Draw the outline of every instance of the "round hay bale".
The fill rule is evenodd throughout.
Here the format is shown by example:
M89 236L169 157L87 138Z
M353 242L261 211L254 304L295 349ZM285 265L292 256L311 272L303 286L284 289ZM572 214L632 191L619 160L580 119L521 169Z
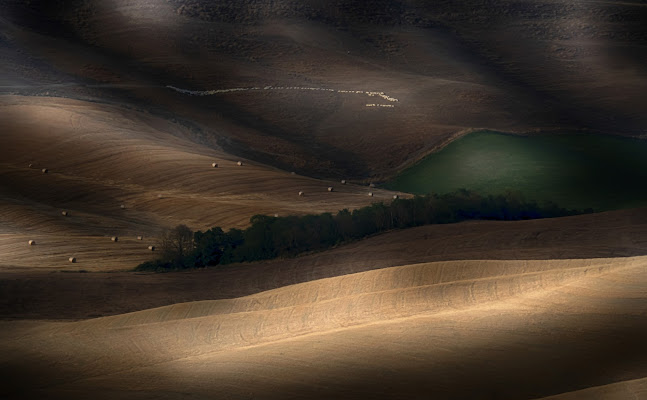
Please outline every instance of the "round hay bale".
M66 211L62 211L61 214L63 216L68 216L68 212Z
M291 171L291 175L296 175L296 172L295 171Z
M375 184L374 183L370 183L369 186L371 188L375 188Z
M44 168L41 170L43 174L44 174L48 173L48 169L46 168Z
M368 196L371 197L373 197L373 192L368 192Z
M33 164L31 163L27 166L30 168L34 167L33 166Z
M345 185L346 184L346 180L341 180L341 184Z
M211 164L212 166L212 168L218 168L218 163L215 163L215 162Z
M299 196L303 197L305 193L303 191L299 191L298 194Z
M155 246L151 245L149 247L148 245L148 250L153 251L155 251Z
M36 244L35 240L29 240L28 243L31 247L32 246Z
M399 197L396 193L394 196L393 194L393 198L394 200L399 198Z
M327 188L328 192L333 192L334 190L334 188L333 187L329 187Z
M71 263L76 263L77 259L74 257L69 257L68 261Z
M119 242L117 241L119 240L117 236L113 236L115 237L111 237L111 241L115 242Z
M123 204L121 204L120 207L121 209L125 209L127 207Z
M143 240L143 236L142 235L138 235L140 236L137 236L137 240Z
M279 216L278 212L277 214L276 212L274 215L275 218L278 218Z
M242 166L243 164L243 162L242 161L238 161L237 164L238 166Z

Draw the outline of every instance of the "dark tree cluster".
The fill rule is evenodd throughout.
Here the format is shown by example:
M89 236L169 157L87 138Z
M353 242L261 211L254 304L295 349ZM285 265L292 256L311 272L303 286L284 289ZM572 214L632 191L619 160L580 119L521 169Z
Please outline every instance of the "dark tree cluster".
M540 204L524 200L520 195L512 193L496 196L484 196L465 190L460 190L451 194L416 196L410 199L395 199L390 204L378 203L351 211L344 209L335 214L327 213L316 215L277 217L256 215L251 218L251 224L246 230L234 229L225 232L219 227L193 233L183 224L164 235L162 243L162 258L139 265L136 270L154 270L159 271L203 267L271 259L279 257L290 257L306 252L320 250L385 231L431 224L445 224L477 219L510 221L565 216L593 212L589 209L581 211L563 209L553 203Z

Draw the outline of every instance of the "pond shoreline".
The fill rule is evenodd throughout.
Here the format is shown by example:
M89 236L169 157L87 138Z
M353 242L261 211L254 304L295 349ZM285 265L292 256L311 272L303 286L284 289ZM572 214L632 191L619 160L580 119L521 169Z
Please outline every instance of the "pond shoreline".
M429 156L438 152L450 144L459 139L472 133L485 132L490 132L504 135L528 137L549 134L559 135L578 134L588 134L610 136L615 136L630 139L634 139L643 141L647 139L647 135L638 137L620 133L613 133L605 131L582 128L575 129L567 128L539 128L531 130L500 130L488 128L468 128L457 131L446 138L440 143L423 150L410 159L399 165L390 173L379 177L379 182L386 182L394 178L405 170L410 168L425 160Z
M518 133L481 129L462 131L433 152L400 171L384 182L384 188L417 194L434 193L447 193L463 188L483 194L500 194L517 191L527 199L541 201L554 201L563 207L576 208L612 209L641 204L647 200L647 190L637 183L647 180L647 141L635 137L594 132L590 130L541 130ZM527 142L521 138L533 138Z

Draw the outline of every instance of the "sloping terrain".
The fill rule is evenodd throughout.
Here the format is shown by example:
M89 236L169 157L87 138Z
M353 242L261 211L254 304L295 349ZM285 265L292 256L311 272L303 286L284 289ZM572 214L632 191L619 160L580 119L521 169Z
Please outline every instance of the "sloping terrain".
M643 208L549 220L507 222L479 221L395 231L322 252L287 260L170 274L98 273L126 268L153 255L145 248L162 228L186 221L194 229L217 225L242 227L252 213L300 213L330 211L391 199L392 192L304 177L239 158L196 143L197 138L181 124L171 124L154 116L109 105L63 99L4 97L0 111L8 129L2 138L2 234L0 238L1 272L0 373L3 377L1 397L12 398L266 398L428 398L431 392L438 398L534 398L589 389L640 395L642 386L630 383L645 378L646 290L647 215ZM68 255L77 257L77 264L67 263Z
M191 141L187 129L152 116L111 106L65 99L3 97L0 107L0 117L4 126L0 141L0 184L3 188L0 198L2 209L0 231L1 266L9 267L71 268L97 270L131 268L152 256L147 245L155 245L155 238L163 229L182 223L196 229L245 227L254 214L279 215L314 213L355 208L392 197L391 192L355 185L314 179L292 174L228 155ZM75 266L68 262L68 257L77 257ZM29 246L28 240L35 240L37 245ZM113 235L122 239L111 243ZM336 191L327 192L330 185Z
M530 398L645 377L646 347L642 340L646 334L645 257L618 259L543 261L468 261L415 264L314 281L237 299L180 304L129 314L68 323L4 323L1 367L14 396L82 398L94 392L101 398L211 397L228 398L357 398L425 397L432 393L438 398Z
M27 264L30 249L21 236L14 238L16 251L26 261L23 267L1 269L0 274L0 317L7 319L80 319L124 313L183 302L235 298L299 283L377 269L432 261L469 260L542 260L629 257L647 254L647 208L577 216L565 218L511 222L477 221L446 225L433 225L390 232L332 249L295 258L226 266L168 274L134 274L129 272L93 273L75 273L79 269L94 265L101 266L133 265L125 249L132 245L133 253L141 251L141 246L126 240L119 247L104 238L94 238L95 246L105 252L90 263L68 264L69 273L58 273L58 268L42 268ZM5 248L5 258L14 254Z
M647 397L647 208L552 219L510 222L474 221L393 231L301 257L162 274L126 271L158 254L150 250L164 229L183 223L194 229L245 227L253 214L298 215L355 208L392 199L395 192L369 187L468 131L481 128L512 132L579 131L645 137L647 93L647 7L641 1L492 0L442 1L196 0L0 0L0 378L0 398L103 399L394 399L641 399Z
M619 398L636 398L640 399L647 396L647 378L632 380L584 389L578 391L570 392L544 398L547 400L564 400L590 398Z
M646 6L638 1L487 0L449 1L386 0L377 2L339 1L243 1L155 0L125 1L71 0L59 2L4 0L2 20L3 92L93 98L170 112L199 124L206 135L232 153L312 176L349 177L387 176L469 129L488 128L501 131L590 130L636 136L644 136L647 75L643 66L647 61ZM242 88L324 88L330 91L274 90L227 91L207 96L191 96L166 87L203 91ZM392 104L381 98L337 91L381 92L400 101ZM394 108L370 107L366 104L390 105Z

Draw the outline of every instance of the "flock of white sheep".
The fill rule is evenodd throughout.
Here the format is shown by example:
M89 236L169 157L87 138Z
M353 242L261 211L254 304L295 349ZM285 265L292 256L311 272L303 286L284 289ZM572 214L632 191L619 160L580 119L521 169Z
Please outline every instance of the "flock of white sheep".
M174 86L168 85L166 87L183 94L198 96L205 96L244 91L265 90L299 90L324 91L347 94L362 94L371 97L380 97L385 100L391 102L398 102L398 99L385 94L384 92L378 91L348 90L342 90L326 88L312 87L297 87L293 86L289 87L279 86L252 87L248 88L235 88L199 91L183 89ZM385 104L366 104L366 107L378 107L393 108L395 105Z

